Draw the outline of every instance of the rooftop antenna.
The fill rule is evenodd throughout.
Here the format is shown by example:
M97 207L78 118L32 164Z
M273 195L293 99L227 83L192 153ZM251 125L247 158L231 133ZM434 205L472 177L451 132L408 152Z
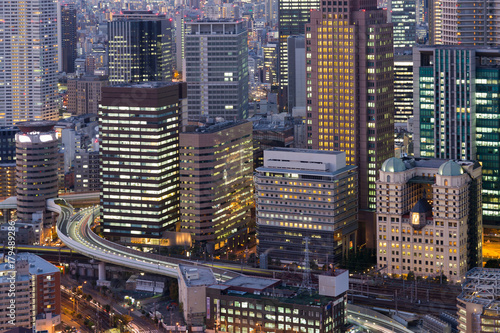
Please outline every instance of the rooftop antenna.
M312 289L311 272L310 266L309 249L309 237L304 237L305 243L305 249L304 266L305 264L302 280L302 282L298 293L301 293L307 290L309 293L311 297L312 293Z

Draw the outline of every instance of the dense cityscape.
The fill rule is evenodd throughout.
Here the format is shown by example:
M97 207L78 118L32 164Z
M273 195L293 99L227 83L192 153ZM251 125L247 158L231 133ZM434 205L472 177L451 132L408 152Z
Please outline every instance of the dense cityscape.
M451 333L500 332L500 12L496 1L438 0L0 0L0 327L0 332L65 333L137 333L182 332L281 333L394 332Z

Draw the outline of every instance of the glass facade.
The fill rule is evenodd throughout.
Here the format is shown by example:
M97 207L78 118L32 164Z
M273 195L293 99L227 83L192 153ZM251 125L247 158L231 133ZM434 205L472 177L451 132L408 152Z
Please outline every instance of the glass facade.
M476 100L476 136L477 158L482 164L483 168L483 214L485 219L494 221L500 224L500 180L499 176L500 156L499 152L500 140L500 104L499 100L500 84L500 68L477 68L476 73L475 98Z
M394 63L394 105L395 113L394 118L395 122L407 122L409 117L413 116L413 62L410 55L407 56L395 56Z
M393 26L394 49L403 48L410 48L415 45L416 37L416 0L391 0L389 9Z
M125 242L127 238L147 239L152 238L162 238L163 231L174 229L179 220L179 134L180 112L182 105L179 95L179 84L158 83L156 87L140 85L133 85L118 87L104 87L102 93L102 103L99 114L100 137L101 212L105 236L116 237Z
M288 45L287 41L289 36L302 35L305 33L305 24L309 23L310 18L310 14L313 9L319 9L320 4L320 0L278 0L279 24L278 22L279 38L278 63L278 78L280 87L279 90L279 105L282 110L287 110L288 73ZM326 0L322 2L326 4Z
M151 81L170 81L172 77L173 54L172 33L170 21L166 19L160 20L129 20L112 21L108 23L109 35L109 82L113 85L121 83L135 83Z
M496 66L488 65L491 52L479 50L470 50L444 47L434 49L431 53L420 51L420 62L417 70L419 77L418 82L419 133L420 137L416 143L421 147L415 151L423 157L470 160L477 160L483 165L483 213L486 226L500 226L500 186L499 175L500 157L499 152L500 132L500 105L499 101L500 79L500 69Z

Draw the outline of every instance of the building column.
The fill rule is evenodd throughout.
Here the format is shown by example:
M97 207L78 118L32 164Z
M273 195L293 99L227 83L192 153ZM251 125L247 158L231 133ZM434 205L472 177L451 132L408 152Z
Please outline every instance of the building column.
M106 281L106 270L105 263L103 262L99 262L98 267L98 280L104 281L105 279Z

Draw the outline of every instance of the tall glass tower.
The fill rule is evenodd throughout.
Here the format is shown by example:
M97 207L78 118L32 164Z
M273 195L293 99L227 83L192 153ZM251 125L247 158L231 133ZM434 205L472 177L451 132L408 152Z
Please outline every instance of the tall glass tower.
M173 40L171 22L163 15L156 15L151 12L127 12L123 14L113 16L113 21L108 23L109 39L109 81L111 85L127 83L136 83L152 81L170 81L172 77L173 55Z
M492 59L500 57L500 49L477 49L452 46L437 46L418 49L414 56L415 73L417 85L414 93L416 129L414 135L415 155L423 157L469 160L477 160L482 164L483 180L483 211L485 227L500 228L500 156L499 152L500 140L500 69Z
M156 82L122 85L102 88L102 96L99 114L100 130L101 212L105 236L122 242L161 245L164 232L175 230L179 222L179 134L182 109L185 103L186 93L186 83Z
M278 62L279 97L279 102L280 110L287 111L288 95L288 36L305 35L305 24L309 23L311 11L319 8L320 2L319 0L278 0L278 25L279 39Z

